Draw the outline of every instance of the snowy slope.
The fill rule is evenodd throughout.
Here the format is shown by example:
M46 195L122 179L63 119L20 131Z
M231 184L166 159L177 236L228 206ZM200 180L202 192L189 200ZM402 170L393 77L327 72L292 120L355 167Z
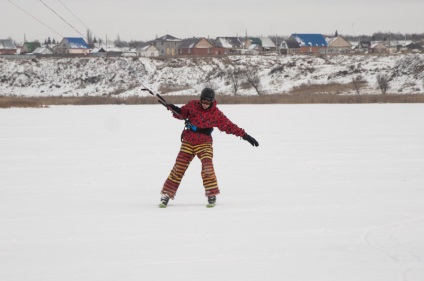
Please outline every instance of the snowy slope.
M247 72L260 78L260 90L262 94L288 93L295 87L303 85L335 83L351 83L352 79L367 81L367 87L361 90L362 94L381 94L377 84L377 75L386 76L390 80L388 93L424 93L424 54L399 54L382 56L368 55L308 56L297 55L293 56L233 56L221 58L177 58L161 59L139 58L93 58L18 60L8 60L0 58L0 90L2 95L33 96L79 96L90 95L141 96L147 94L139 91L141 82L156 92L180 95L198 94L204 86L215 88L218 94L233 95L232 73L235 73L240 86L237 95L257 95L256 91L245 83ZM356 94L354 86L346 94Z
M221 191L216 209L206 209L198 159L193 160L176 198L166 210L158 208L159 192L172 166L179 148L179 137L183 125L159 105L141 106L62 106L40 109L9 109L0 111L0 280L14 281L173 280L196 281L228 280L355 281L424 281L424 131L418 129L416 121L424 119L424 104L375 104L371 105L226 105L220 107L228 117L258 139L260 146L255 148L239 138L214 131L214 141L216 170Z

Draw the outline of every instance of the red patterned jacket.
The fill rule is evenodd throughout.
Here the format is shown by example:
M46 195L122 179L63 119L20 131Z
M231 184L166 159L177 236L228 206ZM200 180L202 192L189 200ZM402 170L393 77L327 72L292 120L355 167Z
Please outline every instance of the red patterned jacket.
M210 128L215 127L224 132L237 136L242 137L246 134L244 129L240 128L229 120L217 107L217 103L215 100L209 108L204 110L199 100L193 100L181 107L181 114L173 114L174 117L182 120L187 119L195 126L199 128ZM182 141L187 142L193 145L196 145L209 142L212 143L212 136L186 129L182 135Z

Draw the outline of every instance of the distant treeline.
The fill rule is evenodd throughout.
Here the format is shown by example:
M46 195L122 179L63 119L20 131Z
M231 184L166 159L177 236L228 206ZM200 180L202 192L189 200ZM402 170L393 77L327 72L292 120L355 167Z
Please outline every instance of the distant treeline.
M417 42L415 41L424 41L424 33L420 33L404 34L400 33L382 32L378 32L371 35L372 36L366 35L344 35L340 34L342 37L349 41L359 41L363 40L368 41L402 41L404 40Z

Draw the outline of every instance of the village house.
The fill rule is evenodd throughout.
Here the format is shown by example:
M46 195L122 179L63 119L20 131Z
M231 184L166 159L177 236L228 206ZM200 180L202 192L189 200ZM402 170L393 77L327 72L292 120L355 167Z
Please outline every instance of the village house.
M106 57L106 50L102 47L96 47L90 50L90 54L91 56L102 57Z
M356 47L356 50L360 52L364 52L368 53L371 47L371 41L365 40L361 40Z
M237 37L217 37L214 43L214 46L226 49L226 53L234 54L239 53L242 48L243 50L243 41L241 38Z
M204 38L192 38L188 39L183 39L178 49L178 55L205 55L218 56L226 54L226 49L222 47L217 47L213 45L210 41Z
M420 44L419 42L407 42L409 43L405 43L401 46L404 48L405 48L410 51L422 51L424 48L424 44Z
M37 48L41 47L41 44L39 42L35 41L36 42L24 42L24 43L21 49L21 54L33 53Z
M17 53L17 48L11 39L0 39L0 54L3 55L13 55Z
M383 43L379 42L371 44L370 49L371 52L374 53L385 53L389 50L388 49Z
M90 50L90 49L89 45L85 42L83 38L79 37L66 37L62 39L62 41L54 48L54 52L58 54L75 54L84 55L89 54Z
M246 38L244 41L244 49L243 49L241 54L243 54L256 55L260 53L262 49L262 43L260 39L256 37L249 37L251 38Z
M154 45L148 44L146 45L142 45L137 48L136 47L137 54L138 56L145 57L155 57L159 56L159 51Z
M281 47L282 42L286 40L288 38L280 37L275 37L274 42L276 46L276 51L281 54L281 53L282 45Z
M295 40L291 39L286 39L288 40L282 40L280 44L279 45L279 51L281 54L285 54L289 55L296 54L300 51L300 47L299 43Z
M261 46L261 40L259 38L255 37L249 37L244 40L244 44L245 48L251 48L249 47L253 46L252 48L260 47L259 48L260 50Z
M121 48L117 47L114 43L107 42L109 43L94 43L94 48L90 50L90 55L92 56L105 57L111 57L130 56L137 56L137 55L136 51L132 51L127 48Z
M49 55L53 54L53 52L50 48L46 47L39 47L35 49L32 53L32 54L39 55Z
M260 37L259 39L261 42L262 52L274 52L278 49L277 48L275 44L272 40L271 38L267 37Z
M334 37L330 37L326 38L328 45L327 53L338 53L336 54L343 53L348 53L352 51L352 44L350 43L342 37L341 36L338 36Z
M177 51L179 46L180 45L182 40L170 35L165 35L152 41L152 45L157 48L159 52L159 56L173 56L177 55Z
M323 35L319 34L292 34L289 39L295 40L299 43L300 47L299 53L325 53L327 50L328 45Z
M245 39L244 43L246 50L242 53L255 54L270 52L273 52L277 50L277 48L274 42L268 37L251 37Z
M102 47L105 51L105 53L107 57L117 57L122 56L124 52L121 48L117 47L114 45L109 45L106 47Z

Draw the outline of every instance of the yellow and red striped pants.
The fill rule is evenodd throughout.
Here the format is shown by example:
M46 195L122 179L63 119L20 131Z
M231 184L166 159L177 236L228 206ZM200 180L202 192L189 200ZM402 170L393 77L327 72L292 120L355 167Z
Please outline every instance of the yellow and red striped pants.
M213 150L212 143L206 143L198 145L193 145L183 142L177 157L173 168L163 186L161 193L168 195L172 200L174 198L182 179L189 165L196 155L201 160L202 166L201 174L206 196L212 196L220 193L213 165Z

